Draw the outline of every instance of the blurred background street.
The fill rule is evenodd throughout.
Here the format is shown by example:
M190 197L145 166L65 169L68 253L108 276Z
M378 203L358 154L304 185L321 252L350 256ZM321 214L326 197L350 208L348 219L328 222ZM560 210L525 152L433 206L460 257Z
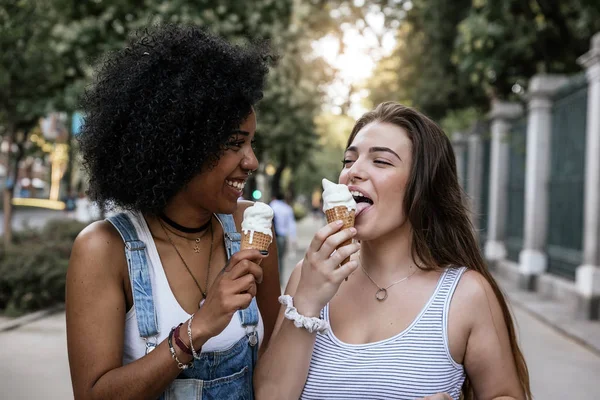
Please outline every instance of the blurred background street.
M258 114L256 153L261 165L245 186L243 198L270 202L278 192L291 207L298 224L296 246L287 252L282 283L286 280L321 222L321 178L337 181L346 140L356 119L379 103L390 100L416 107L440 124L453 143L458 177L471 211L482 254L511 300L536 399L600 399L600 152L600 0L567 1L467 0L203 0L96 0L0 1L0 296L0 399L72 399L66 350L64 311L46 315L46 310L63 307L66 270L73 240L88 223L106 216L87 195L88 181L77 141L85 117L80 110L80 96L94 80L93 66L108 52L126 46L128 38L150 23L191 23L208 28L231 41L244 42L258 38L269 39L281 58L270 74Z

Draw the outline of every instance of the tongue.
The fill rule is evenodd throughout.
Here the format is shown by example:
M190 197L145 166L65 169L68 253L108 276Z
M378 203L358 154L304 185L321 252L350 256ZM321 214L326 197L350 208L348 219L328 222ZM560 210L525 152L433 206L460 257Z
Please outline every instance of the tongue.
M356 215L359 215L362 211L371 206L371 204L367 202L359 202L361 203L357 203L357 206Z

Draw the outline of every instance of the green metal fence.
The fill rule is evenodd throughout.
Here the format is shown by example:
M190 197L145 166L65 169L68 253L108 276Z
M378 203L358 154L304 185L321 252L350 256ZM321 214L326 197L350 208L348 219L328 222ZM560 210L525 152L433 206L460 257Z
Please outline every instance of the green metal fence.
M468 173L468 167L470 156L471 156L469 150L468 142L467 141L464 145L465 147L462 166L461 165L462 170L463 182L463 190L467 193L468 193L470 185Z
M479 216L479 231L480 243L484 244L487 237L489 205L490 175L491 142L491 136L489 130L490 126L487 123L481 135L482 141L482 160L481 189Z
M574 280L576 267L581 264L582 258L584 183L586 127L588 87L585 75L581 74L573 77L554 97L552 124L550 173L549 186L549 215L547 243L548 263L548 272Z
M524 214L525 196L525 179L526 145L527 117L522 117L514 122L508 139L509 143L509 161L508 204L506 227L506 240L507 258L518 263L519 254L523 247Z

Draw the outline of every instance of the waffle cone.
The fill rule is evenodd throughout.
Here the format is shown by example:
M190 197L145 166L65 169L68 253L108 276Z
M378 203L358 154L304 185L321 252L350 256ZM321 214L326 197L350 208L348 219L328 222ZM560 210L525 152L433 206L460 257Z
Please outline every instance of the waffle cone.
M246 232L242 232L241 247L242 250L248 249L267 250L272 242L272 237L263 233L254 231L250 231Z
M354 226L355 218L355 210L350 210L344 206L336 207L325 211L327 222L330 223L337 220L341 220L344 224L342 229L346 229ZM338 248L351 244L352 240L350 239L341 244ZM342 261L340 265L347 263L350 259L350 256Z

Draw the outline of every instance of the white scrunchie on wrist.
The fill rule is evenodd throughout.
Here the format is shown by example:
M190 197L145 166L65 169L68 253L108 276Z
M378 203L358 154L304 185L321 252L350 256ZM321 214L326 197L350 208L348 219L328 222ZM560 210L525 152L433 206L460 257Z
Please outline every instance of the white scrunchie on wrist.
M329 322L322 319L314 317L307 317L298 313L297 309L293 306L293 298L289 295L283 295L279 297L279 302L287 307L284 313L285 318L291 320L296 327L305 329L311 333L316 332L322 334L327 332L330 328Z

